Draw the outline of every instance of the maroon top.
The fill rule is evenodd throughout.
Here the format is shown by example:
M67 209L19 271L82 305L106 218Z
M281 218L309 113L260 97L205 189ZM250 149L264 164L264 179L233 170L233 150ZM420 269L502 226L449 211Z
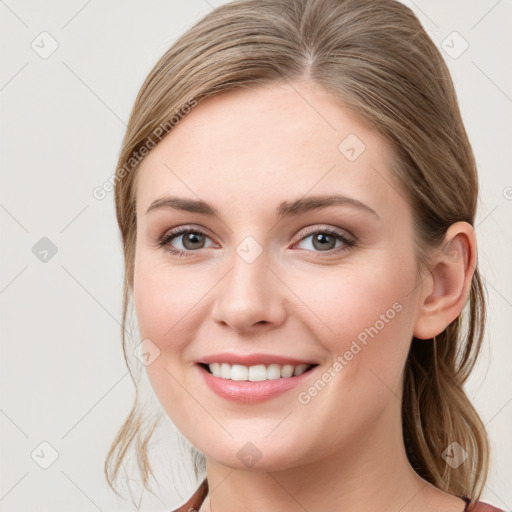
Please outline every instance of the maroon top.
M462 498L467 504L463 512L504 512L503 509L500 509L488 504L478 501L469 506L470 501L469 498Z
M191 498L183 505L172 512L197 512L208 494L208 485L206 477ZM462 498L466 503L466 507L463 512L504 512L503 510L482 502L478 501L470 505L470 498Z

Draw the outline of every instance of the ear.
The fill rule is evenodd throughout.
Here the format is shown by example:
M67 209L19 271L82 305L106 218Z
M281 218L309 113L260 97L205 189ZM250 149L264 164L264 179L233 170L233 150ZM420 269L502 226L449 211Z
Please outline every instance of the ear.
M432 271L422 283L417 317L414 325L413 334L418 339L429 339L441 333L460 313L467 301L476 264L477 254L476 238L473 227L468 222L458 222L451 225L447 231L440 249L436 250L433 259Z

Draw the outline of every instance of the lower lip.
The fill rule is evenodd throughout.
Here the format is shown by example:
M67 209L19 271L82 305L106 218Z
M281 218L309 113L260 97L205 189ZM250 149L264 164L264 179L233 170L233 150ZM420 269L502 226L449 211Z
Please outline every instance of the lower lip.
M241 403L258 403L266 401L294 388L304 382L314 371L317 367L316 366L298 376L261 381L254 382L250 381L237 381L216 377L200 365L197 366L209 388L221 397Z

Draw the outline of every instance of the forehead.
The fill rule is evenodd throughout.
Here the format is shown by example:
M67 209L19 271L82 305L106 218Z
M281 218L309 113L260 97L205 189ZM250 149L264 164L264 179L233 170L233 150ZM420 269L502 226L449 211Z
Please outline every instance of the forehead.
M145 210L154 199L166 194L206 199L219 206L228 204L237 209L268 207L273 210L275 205L282 200L312 194L338 193L355 197L376 209L381 209L391 202L401 199L398 187L388 168L393 155L386 141L378 134L346 109L332 96L316 85L301 83L266 86L225 92L206 99L193 108L145 158L139 166L136 186L137 210Z

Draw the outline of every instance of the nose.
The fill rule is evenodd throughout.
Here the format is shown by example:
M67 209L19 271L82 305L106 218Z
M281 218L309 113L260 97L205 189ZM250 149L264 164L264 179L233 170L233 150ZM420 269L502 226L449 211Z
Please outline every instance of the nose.
M212 312L212 316L215 322L226 325L239 332L249 332L263 328L275 328L284 322L287 314L286 307L288 300L286 293L286 288L278 277L276 271L269 266L270 262L265 251L251 263L238 254L234 253L230 270L215 288L215 299Z

